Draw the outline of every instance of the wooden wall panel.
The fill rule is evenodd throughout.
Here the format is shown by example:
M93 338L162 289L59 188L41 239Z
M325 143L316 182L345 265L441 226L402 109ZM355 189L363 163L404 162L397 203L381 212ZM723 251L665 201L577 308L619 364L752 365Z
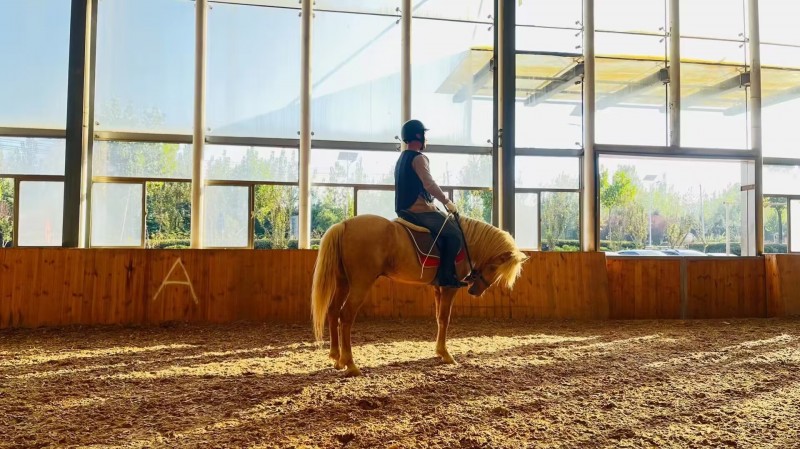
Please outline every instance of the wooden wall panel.
M317 252L312 250L212 250L56 249L0 249L0 328L85 324L153 324L171 321L202 322L260 321L309 322L311 280ZM454 316L527 319L680 318L683 309L689 318L766 316L769 296L769 313L774 316L800 315L800 256L769 256L765 258L687 259L608 258L602 253L531 253L513 292L494 287L478 299L460 291L453 307ZM373 287L362 315L377 318L434 317L433 288L381 280ZM167 284L154 301L154 297L178 259L180 263L167 280L190 281L199 299L196 304L187 285Z
M800 316L800 255L792 254L771 254L766 256L767 307L767 315L771 317L781 317Z
M763 258L727 258L723 259L711 258L687 259L687 318L706 318L762 317L766 317L766 293L765 262Z
M680 268L681 260L676 258L657 258L622 257L607 259L610 297L610 318L615 319L634 319L681 318L681 289Z
M11 302L13 282L12 272L11 267L13 266L10 261L8 262L5 260L12 258L12 252L5 250L0 250L0 328L8 327L12 327L12 306Z
M514 318L564 318L587 319L608 319L609 302L605 255L601 253L579 253L533 252L523 268L523 272L513 292L508 295L508 299L501 297L499 302L510 304L510 316Z

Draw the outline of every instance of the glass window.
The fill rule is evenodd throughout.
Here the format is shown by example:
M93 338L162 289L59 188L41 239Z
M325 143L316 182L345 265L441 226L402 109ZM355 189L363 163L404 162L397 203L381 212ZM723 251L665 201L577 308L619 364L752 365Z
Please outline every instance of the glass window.
M688 147L746 149L749 146L747 112L748 91L745 86L742 76L745 68L737 66L682 63L681 68L681 145Z
M433 178L440 186L465 187L492 187L492 156L486 155L448 154L442 153L428 153L430 171Z
M0 178L0 248L10 247L13 242L14 208L14 180L9 178Z
M13 175L64 175L65 157L65 140L59 139L0 137L0 174Z
M580 234L579 230L580 212L580 195L576 192L544 192L540 194L541 204L541 228L542 250L557 251L580 251Z
M206 179L219 180L262 181L285 182L296 182L298 178L298 151L294 148L276 148L245 146L208 145L204 148L205 172Z
M301 3L297 0L226 0L210 0L210 3L217 4L225 3L234 4L249 4L261 6L276 7L293 9L298 10L296 13L302 8ZM351 0L341 0L344 1L353 1ZM340 0L333 0L338 1Z
M582 35L579 29L557 29L526 26L518 26L516 29L516 43L518 51L539 52L581 53L583 41Z
M249 220L249 188L242 186L206 186L204 194L204 247L244 247L248 246Z
M747 28L744 15L746 8L746 0L681 0L679 5L680 11L680 31L682 36L693 36L714 38L743 40L744 33Z
M393 14L400 15L401 0L372 0L368 1L360 0L315 0L314 7L315 11L334 11L381 14Z
M133 184L113 183L92 183L91 232L91 245L116 247L129 246L141 246L142 240L143 185L138 183Z
M800 150L796 143L796 118L800 116L800 69L788 70L763 68L762 73L762 135L763 155L770 157L800 158ZM796 59L791 63L795 67L800 67L800 48L795 53ZM732 113L743 114L743 107L732 109Z
M312 125L315 139L330 140L384 142L395 142L401 120L401 91L400 66L401 27L395 17L376 16L327 12L316 12L312 48L313 71L312 76Z
M534 250L539 248L539 225L538 194L534 193L515 193L515 238L518 245L521 249Z
M765 195L775 195L779 194L792 195L800 195L800 166L785 166L763 165L763 191Z
M492 108L493 82L488 66L492 55L493 33L488 25L415 18L412 25L412 107L414 118L420 119L430 130L426 136L431 144L490 146L487 140L492 139L493 112Z
M19 185L19 206L17 246L62 246L62 238L64 186L63 182L22 181Z
M786 197L764 197L764 214L763 218L764 224L764 253L785 253L788 251L789 217L788 202Z
M193 152L192 145L142 142L96 141L93 150L93 162L92 166L93 176L135 177L154 178L176 178L191 179Z
M394 185L394 167L401 152L336 150L312 149L310 170L312 182L319 183L342 183Z
M191 214L191 182L147 182L146 187L146 248L190 248Z
M393 190L360 190L357 191L357 208L356 215L372 214L381 216L390 220L394 220L397 216L395 209L395 195Z
M492 222L492 206L493 196L491 190L473 190L453 189L453 202L457 204L460 214L468 217L490 223Z
M800 17L800 2L783 0L759 0L760 40L765 43L775 43L800 45L800 29L797 25L797 17Z
M600 157L600 232L602 247L610 250L654 248L689 248L711 253L726 253L726 241L733 245L730 250L739 255L739 244L742 239L742 226L744 206L741 191L742 163L735 161L710 161L655 158L632 158Z
M327 229L333 225L353 216L354 207L353 188L345 187L322 187L311 187L312 218L311 216L311 238L314 240L321 238Z
M595 39L596 53L598 57L603 57L626 60L659 61L663 62L662 66L666 67L666 60L668 48L665 44L665 36L659 35L625 34L610 32L601 32L599 31L595 33ZM621 70L622 75L630 73L626 70ZM634 71L632 73L635 74L638 72Z
M210 135L287 138L297 138L300 127L300 61L301 53L300 20L297 10L229 4L213 4L208 17L207 106L207 123Z
M299 210L298 187L294 186L274 185L256 185L254 189L255 249L274 249L297 248L298 232L298 214Z
M636 32L663 33L666 26L666 0L595 0L595 25L598 30L608 30L630 32Z
M790 67L796 70L800 69L800 44L794 45L781 44L775 45L761 43L762 74L770 67ZM762 90L764 81L762 76Z
M666 106L668 73L663 61L632 60L609 58L596 58L596 139L598 143L606 143L636 145L666 145L668 141L667 128L667 110Z
M15 0L0 1L0 53L4 61L0 73L0 115L0 126L65 129L68 74L68 57L70 10L71 1Z
M99 3L97 27L96 110L96 130L131 131L190 134L193 128L195 31L195 2L188 0L104 0Z
M683 64L687 60L717 65L736 65L744 72L747 59L747 53L748 49L744 42L715 40L706 38L681 38L681 56Z
M515 166L515 185L519 188L539 188L578 189L580 185L580 159L572 157L551 157L529 156L517 156Z
M681 35L699 38L681 38L681 57L688 62L681 63L681 145L687 147L748 149L747 107L749 80L742 75L746 72L747 52L744 37L746 29L745 12L746 6L743 0L685 0L680 2L681 14Z
M559 27L581 27L575 22L583 22L582 0L527 0L517 5L516 14L516 25L556 26Z
M790 247L790 252L800 252L800 200L793 200L790 201L790 210L791 215L789 221L791 226L790 233L791 238Z
M420 17L442 19L449 19L467 21L475 21L492 22L491 16L494 14L494 2L483 0L413 0L412 5L413 17Z
M517 55L517 81L516 124L515 135L517 147L554 148L578 149L582 147L582 85L583 65L578 57L565 57L545 55L525 55Z

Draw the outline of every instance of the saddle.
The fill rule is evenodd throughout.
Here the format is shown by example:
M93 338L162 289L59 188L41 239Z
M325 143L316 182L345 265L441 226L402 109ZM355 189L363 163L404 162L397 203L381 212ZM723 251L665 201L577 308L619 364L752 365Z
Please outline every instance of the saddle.
M428 229L410 222L410 221L398 217L394 221L402 225L406 230L416 250L419 263L425 268L438 268L440 264L440 251L438 244L433 246L434 237ZM463 244L454 261L458 263L462 261L466 258L465 250ZM430 255L427 254L430 250Z

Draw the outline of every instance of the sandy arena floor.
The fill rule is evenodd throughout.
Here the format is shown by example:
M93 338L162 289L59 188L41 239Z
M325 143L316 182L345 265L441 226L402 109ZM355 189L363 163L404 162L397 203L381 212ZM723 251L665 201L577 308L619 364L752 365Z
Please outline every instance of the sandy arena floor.
M356 322L354 355L366 376L346 380L328 364L327 351L310 345L310 326L267 325L179 326L155 328L80 328L0 332L0 447L156 447L495 448L552 447L575 448L715 447L800 448L800 321L753 320L735 321L542 322L514 323L454 318L448 347L460 365L447 367L433 358L435 321Z

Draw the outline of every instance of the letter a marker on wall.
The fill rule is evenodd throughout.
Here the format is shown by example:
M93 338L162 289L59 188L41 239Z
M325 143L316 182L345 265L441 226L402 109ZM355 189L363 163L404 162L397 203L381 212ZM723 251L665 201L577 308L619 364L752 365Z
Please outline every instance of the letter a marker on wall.
M186 269L180 258L178 258L174 263L154 296L152 301L155 301L161 293L166 285L176 284L174 285L187 285L189 288L195 304L198 304L198 298L193 287L193 285ZM185 276L185 281L169 280L172 274L179 265Z

